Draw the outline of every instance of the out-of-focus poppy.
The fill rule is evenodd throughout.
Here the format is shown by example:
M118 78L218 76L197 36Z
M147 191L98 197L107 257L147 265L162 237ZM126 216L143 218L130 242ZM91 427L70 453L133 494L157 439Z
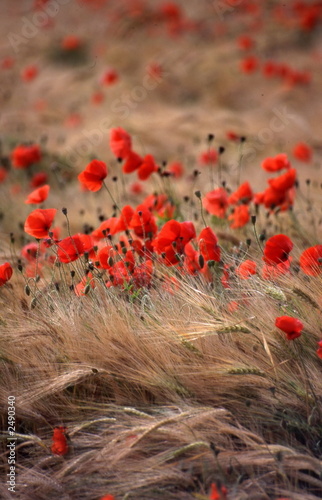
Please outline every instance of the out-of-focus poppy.
M41 153L39 145L35 144L30 145L19 145L12 151L11 156L13 167L17 169L23 169L27 168L31 165L40 161L41 159Z
M33 188L37 188L47 183L48 177L48 175L44 172L39 172L35 174L34 174L30 182L30 186Z
M296 145L293 150L293 156L297 159L303 162L310 162L312 158L312 149L306 144L302 142L301 142L297 144Z
M150 175L158 170L158 166L156 165L154 157L150 154L147 154L143 159L143 160L137 171L138 177L141 180L147 180L150 176Z
M50 185L45 185L36 189L30 193L25 201L26 204L39 204L43 202L47 199L50 189Z
M133 151L129 151L129 152L122 167L123 172L127 174L131 173L138 169L143 162L143 161L142 157Z
M244 261L236 268L236 273L240 278L245 279L249 279L251 276L256 274L257 270L257 263L249 259Z
M82 234L76 234L66 238L58 242L57 243L57 256L60 262L64 263L68 263L76 260L86 252L90 252L94 245L93 239L90 235Z
M239 202L241 202L244 204L248 203L252 200L253 194L253 192L250 185L248 181L245 182L239 186L237 190L229 196L228 201L229 204L235 204Z
M129 156L131 151L131 147L132 143L130 135L121 127L117 127L110 130L110 146L111 150L115 157L123 159Z
M273 157L268 157L263 160L261 165L264 170L268 172L274 172L279 171L283 169L289 169L290 167L290 163L286 154L285 153L281 153Z
M250 218L249 208L248 205L243 204L241 205L237 205L234 209L233 213L229 215L228 220L233 221L230 225L231 228L235 229L240 228L244 226L249 222Z
M204 208L211 214L221 218L225 217L227 206L228 208L228 195L225 189L221 187L214 190L210 192L205 195L202 201Z
M287 172L273 179L269 179L269 183L272 188L277 191L282 191L284 192L293 187L295 183L296 179L296 171L294 168L290 168Z
M318 348L316 352L317 352L318 358L319 356L322 360L322 340L318 342L319 347Z

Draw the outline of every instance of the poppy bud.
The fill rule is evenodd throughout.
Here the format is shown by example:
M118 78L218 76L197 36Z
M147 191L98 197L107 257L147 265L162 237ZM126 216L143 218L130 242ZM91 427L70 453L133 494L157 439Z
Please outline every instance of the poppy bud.
M62 208L62 212L66 217L67 213L67 208L63 207L65 208Z
M225 152L225 148L222 146L220 146L218 150L219 152L219 154L223 154Z
M201 193L199 190L194 193L197 198L200 199L201 199Z
M29 286L27 284L25 287L25 292L27 296L30 296L31 291Z
M256 218L257 220L256 215L252 215L251 218L251 222L254 226L256 223Z
M91 288L90 284L87 284L84 289L84 295L87 295L89 292Z
M209 142L213 141L215 137L214 134L210 133L209 135L208 133L208 142Z
M200 268L202 269L204 266L204 257L200 254L198 259Z

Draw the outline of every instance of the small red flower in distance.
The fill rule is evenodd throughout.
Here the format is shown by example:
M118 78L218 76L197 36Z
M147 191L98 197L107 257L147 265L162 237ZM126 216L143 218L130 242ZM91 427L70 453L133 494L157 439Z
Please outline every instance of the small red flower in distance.
M23 81L28 82L34 80L38 74L38 70L37 66L33 65L28 65L30 66L27 66L22 70L21 77Z
M47 183L48 177L46 173L44 172L37 172L32 178L30 182L30 186L33 188L37 188Z
M27 168L31 165L40 161L41 159L41 154L39 145L34 144L32 145L19 145L12 151L11 156L13 167L17 169L23 169Z
M115 497L113 495L107 494L100 498L100 500L115 500Z
M26 204L39 204L46 200L48 196L50 190L50 186L49 185L45 185L36 189L30 193L25 201Z
M312 157L312 151L310 147L306 144L302 142L300 142L294 147L293 152L294 157L301 161L306 162L310 162L310 161Z
M68 51L72 51L78 49L82 44L82 43L79 37L75 35L66 35L68 36L64 37L61 43L61 48L64 50Z
M204 152L200 154L199 161L200 164L203 165L210 165L216 163L218 159L218 152L214 149L209 149L209 150Z
M226 500L227 498L227 494L228 492L226 487L224 486L218 486L214 483L212 483L211 486L211 490L209 498L211 500Z
M278 234L268 239L265 245L264 252L263 260L268 264L272 265L273 264L279 264L280 262L284 262L289 259L289 254L293 248L293 244L290 238L283 234Z
M307 275L313 276L317 276L321 273L322 269L322 245L315 245L317 246L310 247L303 251L299 259L300 265L301 270Z
M319 356L322 360L322 340L318 342L319 348L318 347L317 352L318 358Z
M245 73L251 73L255 72L258 68L259 63L257 58L254 56L250 56L243 59L240 64L240 69Z
M120 158L122 159L126 158L129 154L131 150L131 138L129 134L125 130L120 127L111 129L110 134L110 147L112 152L116 158Z
M52 440L53 442L51 448L52 453L58 455L63 456L67 454L68 450L68 446L66 434L66 427L60 426L55 428L54 429Z
M8 281L9 281L13 273L13 270L10 264L10 263L7 262L1 265L0 266L0 286L2 286Z
M281 153L273 157L268 157L264 159L261 165L264 170L268 172L274 172L279 171L285 168L287 169L290 168L290 163L286 154L285 153Z
M103 182L106 177L108 172L106 164L102 161L94 159L86 166L85 170L78 175L78 179L84 187L85 186L89 191L95 192L101 189Z
M119 76L117 72L113 69L108 69L103 75L101 79L101 83L107 86L113 85L115 83L119 80Z
M57 211L57 209L35 209L27 218L24 227L24 231L28 234L38 239L48 237L48 234L50 227L52 224Z
M293 340L296 338L300 336L303 328L303 323L298 319L293 317L287 316L280 316L282 317L277 317L275 321L275 326L281 330L285 333L286 333L288 341L289 340Z
M254 47L254 41L250 36L246 35L241 35L237 40L237 44L240 49L243 50L248 50Z

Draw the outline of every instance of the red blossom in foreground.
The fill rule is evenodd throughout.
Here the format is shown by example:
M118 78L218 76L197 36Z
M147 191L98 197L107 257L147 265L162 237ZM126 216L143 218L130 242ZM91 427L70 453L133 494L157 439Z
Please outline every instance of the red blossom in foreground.
M319 347L316 352L317 352L318 358L319 356L322 360L322 340L318 342Z
M43 202L47 199L50 189L50 185L45 185L36 189L30 193L25 201L26 204L39 204Z
M50 228L52 224L57 211L57 209L35 209L27 218L24 227L24 231L28 234L38 239L48 237L48 233Z
M271 265L278 264L285 261L289 259L289 254L293 248L293 244L290 238L283 234L279 234L272 237L267 240L264 249L264 254L263 259L267 264Z
M303 162L310 162L312 158L312 151L310 147L306 144L302 142L300 142L294 147L293 152L294 157L299 160Z
M123 159L129 156L131 149L131 137L122 127L118 127L110 130L110 146L111 150L115 157Z
M310 247L303 251L301 255L299 260L301 269L306 275L313 276L317 276L321 273L322 269L322 245L315 245L317 246Z
M68 450L68 446L66 434L66 427L60 426L55 428L54 429L54 430L52 438L53 443L51 447L51 449L52 453L58 455L63 456L67 454Z
M289 340L293 340L301 335L301 333L303 329L303 323L298 319L293 317L287 316L280 316L282 317L277 317L275 321L275 326L281 330L285 333L286 333L288 341Z
M200 233L198 238L199 248L201 254L205 261L213 260L219 263L221 254L220 252L220 248L218 245L218 241L217 237L210 227L205 227Z
M85 170L78 175L78 179L84 187L93 192L95 192L101 189L103 182L106 177L108 172L106 164L102 161L94 159L86 166Z
M7 262L1 265L0 266L0 287L4 285L7 281L9 281L13 273L13 270L10 264L10 263Z
M40 161L41 159L41 153L39 145L34 144L32 145L19 145L12 151L11 156L13 167L17 169L23 169L27 168L31 165Z

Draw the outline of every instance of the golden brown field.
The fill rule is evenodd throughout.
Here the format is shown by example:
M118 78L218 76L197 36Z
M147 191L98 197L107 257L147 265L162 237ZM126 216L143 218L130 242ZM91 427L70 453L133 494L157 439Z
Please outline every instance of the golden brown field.
M320 1L258 2L250 0L196 1L127 0L2 0L0 5L1 131L0 176L0 243L1 499L44 500L316 500L322 497L322 414L321 163L322 7Z

